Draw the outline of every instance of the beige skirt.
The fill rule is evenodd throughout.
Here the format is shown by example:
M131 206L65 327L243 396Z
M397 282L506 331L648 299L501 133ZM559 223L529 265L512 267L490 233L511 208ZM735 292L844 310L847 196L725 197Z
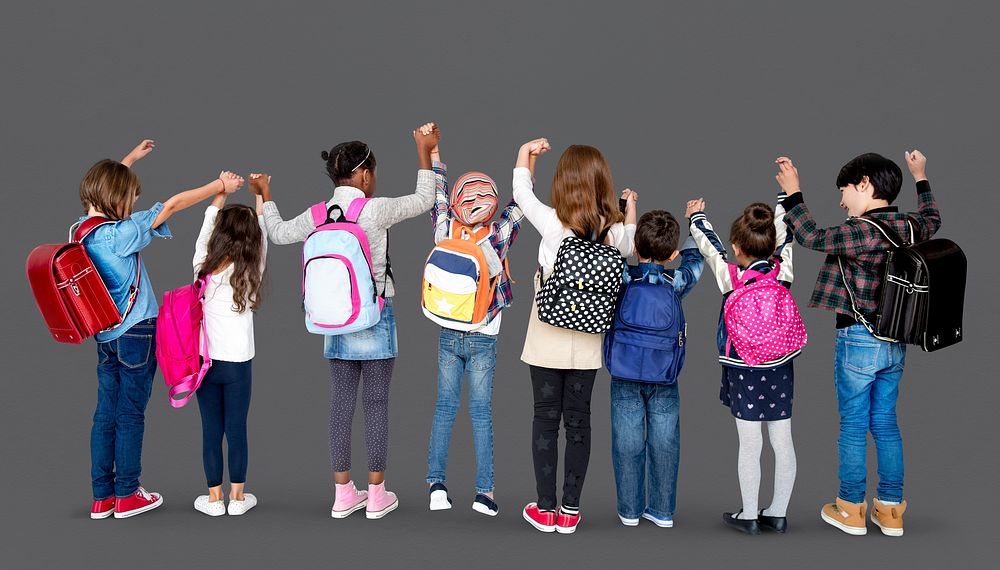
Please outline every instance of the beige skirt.
M553 326L538 320L537 302L533 300L526 337L521 357L522 361L530 365L554 369L571 370L589 370L603 368L602 355L603 335L586 333ZM539 268L533 279L534 290L536 297L544 279Z

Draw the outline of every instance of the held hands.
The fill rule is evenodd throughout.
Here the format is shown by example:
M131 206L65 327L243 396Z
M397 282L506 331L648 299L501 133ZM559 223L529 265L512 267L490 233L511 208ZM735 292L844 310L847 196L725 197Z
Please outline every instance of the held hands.
M435 123L429 122L420 126L412 132L418 149L422 153L426 152L433 154L438 152L438 147L440 139L440 130Z
M780 187L785 194L790 195L800 192L799 179L798 173L790 158L782 156L776 159L775 162L778 165L779 169L776 179Z
M222 183L223 187L222 192L230 194L241 188L244 182L244 178L230 171L222 171L219 176L218 180Z
M627 188L623 190L621 198L626 200L626 210L635 211L637 202L639 198L638 193Z
M925 171L926 167L927 159L919 150L913 149L915 150L905 152L905 160L909 170L917 183L927 179Z
M155 142L150 139L144 139L121 160L122 164L131 167L132 164L138 160L144 157L152 151L155 147Z
M689 218L696 213L700 212L704 212L706 207L706 203L704 199L700 198L699 199L695 199L687 201L685 217Z
M257 196L261 196L270 195L269 189L270 175L263 173L249 173L249 189L251 193Z
M516 162L516 167L525 167L531 169L533 174L534 165L537 158L551 149L549 141L545 138L537 138L523 144L519 149Z

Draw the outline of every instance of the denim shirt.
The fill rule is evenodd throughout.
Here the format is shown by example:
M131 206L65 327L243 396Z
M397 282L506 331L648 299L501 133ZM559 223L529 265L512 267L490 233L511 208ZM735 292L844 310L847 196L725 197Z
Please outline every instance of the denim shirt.
M152 225L164 206L158 202L148 210L135 212L128 218L111 224L100 226L84 239L83 244L89 256L121 313L127 308L131 285L135 284L137 268L135 255L147 246L154 237L171 238L171 234L166 222L153 229ZM158 304L144 262L141 268L142 274L138 293L134 305L122 324L112 330L96 333L95 340L100 343L109 342L118 338L138 322L158 316ZM87 220L85 215L80 221Z
M633 266L629 265L627 269L630 280L646 280L651 283L669 285L673 287L679 298L683 299L694 287L700 278L704 265L704 259L692 238L688 237L680 249L681 261L680 266L675 269L666 268L659 263L647 262L641 262Z

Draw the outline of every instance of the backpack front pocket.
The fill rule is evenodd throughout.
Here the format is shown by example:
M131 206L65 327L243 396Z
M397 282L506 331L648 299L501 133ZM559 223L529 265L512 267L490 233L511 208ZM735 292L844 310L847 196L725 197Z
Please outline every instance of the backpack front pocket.
M338 328L351 324L358 316L361 306L356 273L347 257L336 254L328 254L311 258L306 262L303 281L304 289L304 304L308 319L317 326L325 328Z
M615 368L613 375L635 380L656 381L664 382L676 378L676 369L681 363L676 339L668 337L660 337L629 331L615 331L610 341L610 351L613 361L608 363L609 368Z

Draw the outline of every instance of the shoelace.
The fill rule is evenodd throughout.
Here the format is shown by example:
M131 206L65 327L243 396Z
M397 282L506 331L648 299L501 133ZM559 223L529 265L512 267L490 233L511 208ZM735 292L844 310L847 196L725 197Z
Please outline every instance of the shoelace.
M136 493L142 496L145 500L149 501L153 501L152 495L148 492L141 486L137 489Z

